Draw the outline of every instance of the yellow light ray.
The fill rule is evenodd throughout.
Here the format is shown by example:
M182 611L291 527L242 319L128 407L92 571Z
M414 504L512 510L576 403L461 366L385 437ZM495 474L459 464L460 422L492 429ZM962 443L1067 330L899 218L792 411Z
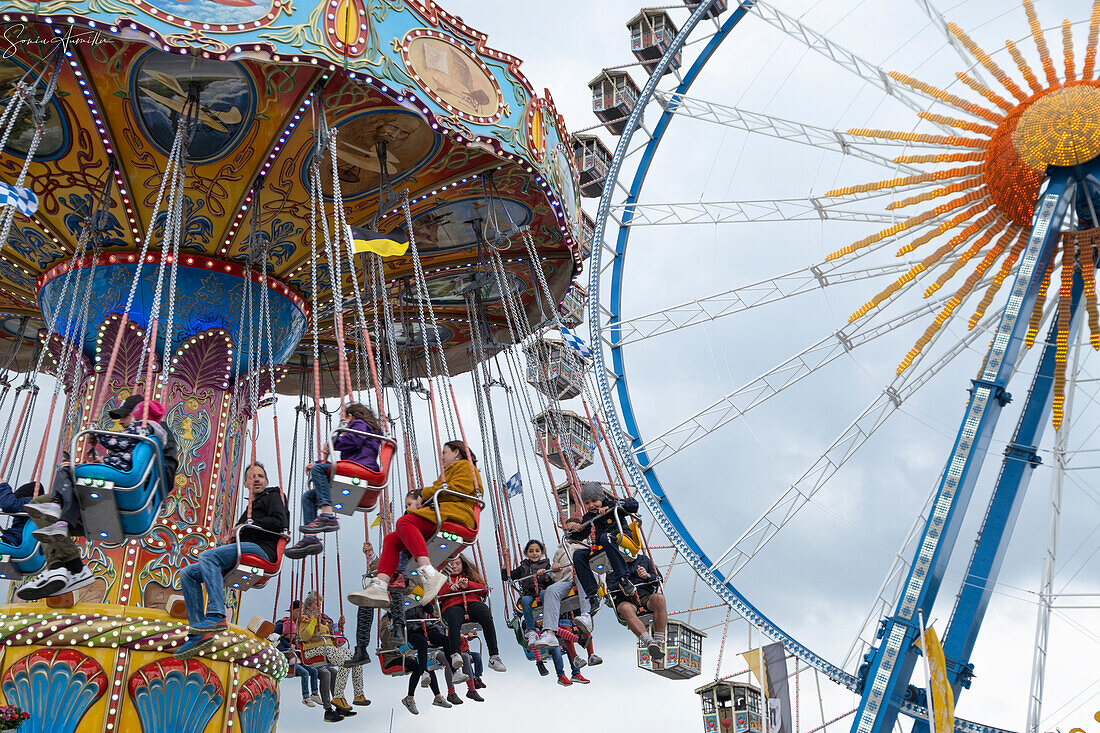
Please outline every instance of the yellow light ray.
M1091 18L1088 38L1082 72L1082 79L1092 79L1096 57L1098 40L1100 40L1100 0L1094 0Z
M959 198L884 229L879 232L837 250L826 257L826 261L834 260L918 226L922 225L934 218L968 204L975 200L975 192L971 192Z
M996 132L996 128L991 127L926 111L922 111L917 116L935 123L942 124L983 135L991 136Z
M887 205L886 210L896 210L936 198L985 185L984 175L978 175L946 186L919 194Z
M1020 230L1016 242L1011 249L984 295L977 308L968 321L968 329L973 330L984 316L985 312L1025 247L1028 239L1029 230Z
M994 92L982 83L963 72L956 72L956 77L967 86L984 97L997 106L1006 111L1011 111L1015 105Z
M1068 350L1068 334L1071 315L1071 296L1074 271L1074 256L1080 239L1076 232L1072 236L1062 235L1062 265L1060 273L1060 285L1058 311L1058 330L1056 340L1053 412L1053 425L1056 430L1061 427L1064 411L1066 372L1066 365Z
M1042 91L1043 87L1018 48L1015 42L1008 40L1005 46L1034 94Z
M986 153L980 152L961 152L959 153L944 153L913 155L904 155L895 157L892 161L897 163L918 164L929 164L946 163L983 161Z
M981 174L984 166L976 165L918 174L830 190L824 196L829 197L847 196L856 193L863 193L890 188L897 188L910 186L928 182L944 180L960 176Z
M855 321L880 304L916 278L919 274L936 265L943 257L955 248L955 237L952 240L924 258L873 298L858 309L849 318L849 322Z
M1037 298L1030 317L1028 330L1025 337L1025 348L1029 349L1033 347L1041 322L1043 309L1051 280L1053 269L1053 257L1048 265L1038 292Z
M1004 116L994 111L985 108L959 96L947 92L927 83L900 72L893 71L888 74L896 81L933 97L940 101L995 123L1003 120Z
M1033 0L1023 0L1024 9L1032 32L1050 88L1057 88L1061 85L1048 49L1045 37L1041 28L1034 6Z
M983 195L981 200L976 204L968 209L952 217L899 249L897 253L899 257L907 254L983 212L994 204L988 196Z
M1090 332L1090 344L1094 350L1100 350L1100 312L1098 312L1095 276L1095 265L1093 249L1096 241L1094 229L1089 235L1083 246L1079 247L1085 298Z
M928 298L936 292L976 255L995 237L1004 230L1010 224L1010 220L998 213L992 225L976 239L970 247L958 256L945 272L938 276L937 280L924 291L924 297Z
M1065 69L1065 82L1076 81L1075 62L1072 35L1072 27L1069 19L1064 19L1062 28L1063 34L1064 57Z
M1026 100L1028 96L990 57L982 48L975 43L963 29L954 23L948 23L948 30L960 40L968 50L1004 88L1020 101Z
M954 147L980 149L985 149L988 145L989 140L984 140L966 137L937 135L920 133L912 133L864 128L854 128L847 131L849 135L863 137L880 138L910 142L917 142L942 145L946 147Z

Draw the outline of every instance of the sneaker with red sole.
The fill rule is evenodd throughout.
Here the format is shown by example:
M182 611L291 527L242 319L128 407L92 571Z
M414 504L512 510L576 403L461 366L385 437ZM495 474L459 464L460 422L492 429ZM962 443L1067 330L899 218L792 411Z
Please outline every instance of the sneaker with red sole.
M570 686L573 684L571 680L564 675L560 675L557 681L559 685L564 686Z
M572 682L582 684L588 684L591 682L578 672L573 674L570 678Z

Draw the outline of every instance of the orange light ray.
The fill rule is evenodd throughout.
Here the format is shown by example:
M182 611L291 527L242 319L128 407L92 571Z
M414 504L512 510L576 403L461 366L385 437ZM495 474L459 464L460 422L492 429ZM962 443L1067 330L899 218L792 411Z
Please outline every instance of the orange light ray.
M1100 40L1100 0L1094 0L1091 18L1088 38L1082 71L1082 79L1092 79L1096 57L1098 40Z
M1064 57L1065 71L1065 82L1076 81L1075 61L1072 34L1072 25L1068 19L1064 19L1062 28L1063 34Z
M1033 0L1024 0L1023 5L1040 58L1050 87L1055 88L1061 87L1061 83L1056 72L1048 47L1035 10Z
M1042 91L1043 87L1018 48L1015 42L1010 40L1006 42L1006 47L1010 54L1034 94Z
M1060 428L1064 414L1066 367L1068 348L1068 335L1071 313L1071 293L1074 270L1074 255L1079 241L1079 237L1075 232L1073 236L1062 235L1062 265L1060 273L1060 282L1055 360L1054 386L1054 397L1052 411L1052 422L1056 430Z
M1083 247L1079 245L1079 250L1081 264L1085 298L1090 332L1090 344L1094 350L1100 350L1100 312L1098 312L1095 273L1094 248L1096 240L1095 232L1091 232Z
M988 145L988 140L957 136L949 136L918 133L911 133L863 128L854 128L847 131L849 135L862 137L877 138L942 145L948 147L980 149L984 150Z
M971 192L952 201L893 225L876 233L837 250L826 257L826 261L838 259L866 247L927 223L930 220L973 202L979 192Z
M929 164L983 161L986 153L980 152L961 152L959 153L944 153L913 155L904 155L895 157L893 161L897 163L920 164Z
M957 177L979 175L983 169L983 165L977 165L949 169L884 180L870 183L833 189L825 193L825 197L834 197L845 196L890 188L900 188L935 181L939 181Z
M947 125L959 129L991 137L996 132L996 128L950 117L926 111L918 113L919 117L935 123Z
M1006 111L1011 111L1015 105L994 92L982 83L963 72L956 72L956 77L967 86L978 93L997 106Z
M889 76L900 83L922 92L958 109L988 120L998 124L1005 116L985 108L959 96L947 92L932 85L900 72L889 72Z
M1010 220L998 213L996 219L989 228L978 237L970 247L960 254L944 273L940 274L934 283L925 290L924 297L928 298L936 292L987 245L991 240L1003 231L1010 224Z
M994 204L988 196L984 197L973 206L941 223L941 224L900 248L897 253L899 257L909 253L983 212Z
M1054 267L1053 258L1048 264L1044 277L1039 289L1034 307L1030 316L1028 330L1025 337L1025 348L1029 349L1033 347L1041 323L1043 310Z
M887 205L886 210L895 210L903 208L946 195L983 186L985 182L983 174L962 180L934 190L925 192Z
M1020 231L1016 242L1005 259L994 279L987 289L974 313L968 321L968 329L973 330L984 316L985 312L1022 252L1027 242L1029 230L1025 229Z
M885 300L911 282L920 274L933 267L947 254L955 248L954 239L942 246L914 266L849 316L849 322L855 321L879 305Z
M968 50L1002 86L1021 102L1027 99L1028 95L1001 69L981 47L977 45L961 27L954 23L948 23L948 30L960 40Z

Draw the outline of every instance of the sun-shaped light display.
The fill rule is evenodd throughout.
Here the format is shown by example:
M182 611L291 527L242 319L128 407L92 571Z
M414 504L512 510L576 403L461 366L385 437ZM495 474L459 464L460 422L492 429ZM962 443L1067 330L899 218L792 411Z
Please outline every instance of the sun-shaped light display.
M1100 81L1096 77L1097 40L1100 35L1100 0L1094 0L1085 55L1079 71L1076 66L1070 21L1063 21L1064 76L1059 77L1031 0L1022 1L1042 67L1037 75L1012 40L1005 45L1029 90L1025 90L956 24L947 27L1008 94L1004 96L969 74L958 72L956 78L985 101L978 104L901 73L891 72L893 80L949 105L972 119L959 119L925 110L919 117L959 132L955 136L858 128L848 131L850 135L925 144L956 151L896 157L895 162L907 164L952 164L948 168L828 191L827 196L846 196L890 189L900 194L906 188L936 186L891 202L887 210L900 210L931 202L944 201L832 253L828 259L837 259L901 235L920 233L898 250L897 256L908 254L951 232L949 239L849 316L851 322L865 316L924 272L943 269L923 293L927 299L973 261L978 262L896 368L899 374L906 370L994 266L998 266L968 324L973 330L1015 265L1028 240L1032 216L1046 167L1080 165L1100 157ZM1094 247L1100 242L1100 229L1062 233L1061 243L1049 261L1025 342L1030 349L1038 332L1057 255L1061 254L1057 307L1058 331L1053 422L1057 429L1062 421L1072 277L1076 263L1080 262L1092 348L1100 350L1100 322L1096 301Z

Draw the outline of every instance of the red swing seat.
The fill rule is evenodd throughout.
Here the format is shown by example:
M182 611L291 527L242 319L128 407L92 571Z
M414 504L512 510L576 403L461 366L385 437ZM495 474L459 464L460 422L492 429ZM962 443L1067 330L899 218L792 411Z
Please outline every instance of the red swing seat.
M223 575L225 587L243 591L252 588L262 588L273 578L279 574L285 547L291 537L287 534L271 532L255 525L242 525L236 531L237 560L233 567ZM275 560L271 560L261 554L241 552L240 532L246 526L251 529L278 535Z
M382 491L389 483L390 468L396 451L396 442L390 437L357 431L346 428L338 428L332 432L352 432L364 435L374 435L382 440L378 456L379 470L374 470L353 461L337 460L331 464L328 472L333 500L334 510L349 516L356 511L369 511L375 508ZM330 438L330 456L333 448Z

